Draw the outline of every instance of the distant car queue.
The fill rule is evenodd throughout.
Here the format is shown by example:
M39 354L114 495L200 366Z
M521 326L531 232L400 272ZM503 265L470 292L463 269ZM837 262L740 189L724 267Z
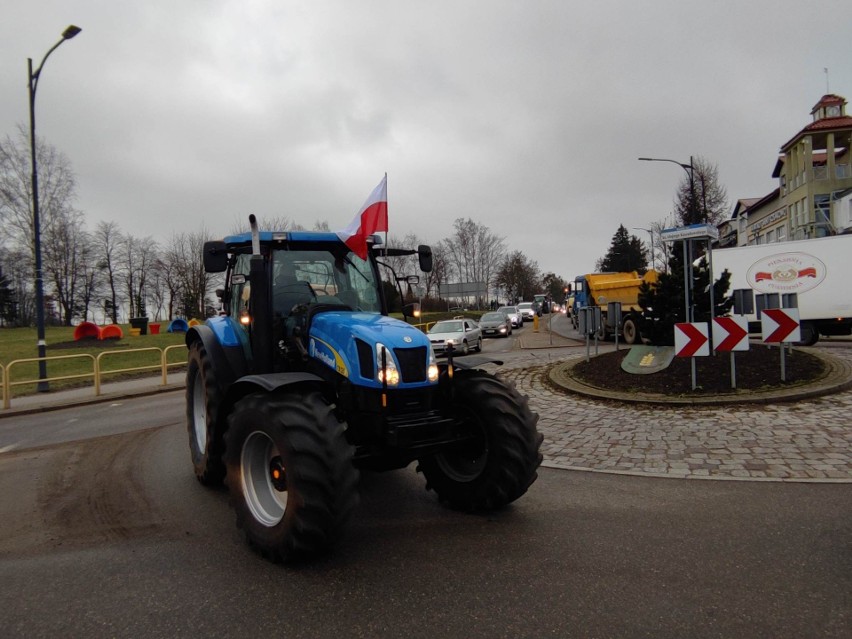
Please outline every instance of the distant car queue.
M441 354L450 349L459 354L465 355L472 351L481 351L483 337L509 337L515 328L520 329L525 322L532 321L537 316L557 310L546 299L541 302L522 302L516 305L501 306L495 310L484 313L478 321L460 316L452 319L437 322L427 330L435 354Z

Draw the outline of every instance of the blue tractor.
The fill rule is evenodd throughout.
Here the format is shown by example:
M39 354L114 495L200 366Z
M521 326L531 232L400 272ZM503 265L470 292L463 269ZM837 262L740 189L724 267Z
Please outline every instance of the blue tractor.
M252 215L250 232L204 243L204 266L207 273L224 273L221 314L188 330L187 417L191 458L197 478L205 485L227 484L238 523L253 548L272 561L288 561L316 553L331 545L358 502L359 469L396 470L416 461L430 488L449 506L468 511L496 509L521 497L537 477L542 436L536 429L538 415L530 411L526 397L479 367L488 359L436 357L427 336L415 326L388 316L379 266L387 266L397 283L408 278L398 277L381 256L418 256L421 271L431 271L432 255L428 245L415 250L379 248L380 237L370 238L367 259L358 258L333 232L260 232Z

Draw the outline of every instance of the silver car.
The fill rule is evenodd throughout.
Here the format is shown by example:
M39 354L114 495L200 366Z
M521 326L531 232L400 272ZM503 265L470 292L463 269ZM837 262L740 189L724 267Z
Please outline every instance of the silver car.
M477 322L468 318L453 318L455 319L438 321L428 330L427 335L436 354L445 352L451 344L455 353L466 354L472 350L482 351L482 332Z
M513 327L519 328L522 327L524 319L517 306L502 306L497 309L497 312L501 312L507 315L511 321Z

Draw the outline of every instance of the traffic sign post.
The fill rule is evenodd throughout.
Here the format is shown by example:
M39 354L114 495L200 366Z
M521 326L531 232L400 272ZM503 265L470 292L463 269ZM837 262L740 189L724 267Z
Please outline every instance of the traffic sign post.
M674 330L675 354L679 357L691 357L692 391L697 388L697 379L695 357L710 356L709 339L709 325L705 322L697 323L675 323Z
M784 343L801 341L801 335L799 319L799 310L794 308L772 309L762 309L761 318L762 339L766 343L780 343L781 382L786 381L785 364L785 354Z
M713 344L716 351L730 351L731 376L731 388L736 389L735 351L745 351L749 349L748 332L748 321L746 316L737 316L733 317L719 317L713 318L712 327Z

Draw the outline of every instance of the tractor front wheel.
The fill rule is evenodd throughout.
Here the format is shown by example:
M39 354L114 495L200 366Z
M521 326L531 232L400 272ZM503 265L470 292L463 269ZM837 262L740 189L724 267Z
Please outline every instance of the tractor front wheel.
M345 426L336 419L329 404L318 391L310 391L304 394L289 393L281 395L253 394L239 401L230 417L225 458L229 490L238 528L243 529L250 545L263 556L275 562L289 561L318 552L333 543L358 501L358 472L352 464L353 450L344 437Z
M537 477L537 470L543 458L539 450L544 437L536 428L538 415L530 411L527 398L497 378L481 371L457 371L455 378L452 411L462 432L470 438L451 449L420 459L418 468L427 479L427 488L435 491L441 501L457 509L469 511L485 511L501 507L521 497Z
M196 476L203 485L216 486L221 485L225 476L225 467L222 459L223 451L223 435L218 415L222 397L210 359L202 342L197 340L189 349L186 388L187 424L191 457Z

